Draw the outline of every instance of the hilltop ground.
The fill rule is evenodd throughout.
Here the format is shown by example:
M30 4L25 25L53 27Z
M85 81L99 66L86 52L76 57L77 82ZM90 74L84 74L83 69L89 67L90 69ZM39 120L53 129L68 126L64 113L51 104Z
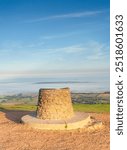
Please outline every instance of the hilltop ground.
M30 113L30 111L10 110L1 109L0 116L0 150L109 150L110 140L109 136L110 138L109 120L110 121L109 117L110 117L109 113L91 113L91 115L97 119L102 121L105 127L103 129L99 129L94 131L87 131L83 129L70 131L44 131L32 129L27 127L27 126L20 123L20 117L24 115Z

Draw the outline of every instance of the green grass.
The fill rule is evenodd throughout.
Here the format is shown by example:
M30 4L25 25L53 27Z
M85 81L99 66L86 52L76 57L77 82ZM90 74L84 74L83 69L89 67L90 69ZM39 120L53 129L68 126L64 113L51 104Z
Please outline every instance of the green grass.
M18 105L0 105L0 110L21 110L32 111L36 110L36 106L34 105L20 105L16 104Z
M103 112L110 112L110 104L74 104L73 107L74 107L74 111L90 112L102 113Z
M74 111L90 112L100 113L105 112L110 112L110 104L73 104ZM36 106L34 105L27 105L29 104L25 105L1 105L0 103L0 110L23 110L30 111L34 111L36 110Z

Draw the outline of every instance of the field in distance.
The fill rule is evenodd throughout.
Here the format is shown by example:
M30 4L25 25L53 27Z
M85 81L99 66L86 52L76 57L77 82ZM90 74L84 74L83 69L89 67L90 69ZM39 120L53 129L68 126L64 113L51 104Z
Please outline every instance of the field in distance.
M94 112L95 113L103 113L107 112L106 113L110 112L110 104L73 104L74 111L90 112L90 113ZM9 110L18 110L31 111L35 111L36 109L36 105L27 105L29 104L25 105L18 104L14 104L8 105L10 104L6 105L8 104L4 105L6 104L0 104L0 111Z
M78 104L76 103L81 104L109 104L110 102L110 94L109 92L105 92L103 93L71 93L72 100L73 104ZM0 103L7 104L7 103L20 104L27 104L36 105L38 100L38 93L19 93L21 94L6 95L0 96Z
M92 112L98 113L101 112L109 112L110 110L110 94L109 92L105 92L103 93L71 93L72 100L74 111ZM0 110L20 110L35 111L38 99L38 94L36 93L22 93L18 94L8 95L0 96Z

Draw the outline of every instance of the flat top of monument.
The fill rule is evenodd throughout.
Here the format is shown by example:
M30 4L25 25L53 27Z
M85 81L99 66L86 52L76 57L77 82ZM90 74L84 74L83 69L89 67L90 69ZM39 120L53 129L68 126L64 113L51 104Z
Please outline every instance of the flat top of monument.
M64 87L66 88L42 88L39 90L69 90L71 88L68 87Z

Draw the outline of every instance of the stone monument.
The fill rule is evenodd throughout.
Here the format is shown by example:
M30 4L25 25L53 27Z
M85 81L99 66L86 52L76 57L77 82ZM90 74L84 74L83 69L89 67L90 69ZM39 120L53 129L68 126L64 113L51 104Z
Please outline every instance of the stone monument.
M90 115L88 113L80 112L73 112L70 90L69 88L62 88L60 89L40 89L39 91L38 102L36 112L31 112L27 115L26 115L21 118L21 122L29 126L30 127L37 129L46 130L69 130L83 128L91 128L93 129L102 127L102 122L96 122L96 120L92 119Z
M39 92L38 102L37 111L36 110L37 114L37 118L42 119L52 119L59 120L63 119L65 120L71 118L74 114L72 104L70 90L69 88L63 88L59 89L40 89Z

